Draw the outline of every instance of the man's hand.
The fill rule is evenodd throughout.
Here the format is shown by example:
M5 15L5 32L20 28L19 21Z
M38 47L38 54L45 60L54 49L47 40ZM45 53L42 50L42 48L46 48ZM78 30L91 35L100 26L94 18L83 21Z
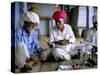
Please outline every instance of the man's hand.
M69 40L67 40L63 39L65 40L56 41L53 43L60 45L64 45L69 44Z
M52 48L53 48L53 43L48 43L49 47Z
M50 48L53 48L54 44L53 46L53 43L51 43L47 40L44 40L45 44L46 42Z

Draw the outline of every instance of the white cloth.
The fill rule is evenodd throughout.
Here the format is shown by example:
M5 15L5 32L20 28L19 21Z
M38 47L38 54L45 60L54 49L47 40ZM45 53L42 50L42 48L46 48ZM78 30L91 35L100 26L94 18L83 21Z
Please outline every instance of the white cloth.
M93 22L97 22L97 14L92 17Z
M88 29L86 41L89 41L87 42L94 44L92 45L97 46L97 31L93 28L92 27L89 31Z
M67 24L64 24L64 28L63 32L62 32L56 28L56 25L50 32L49 42L51 43L55 41L64 40L65 39L70 41L68 42L74 43L75 41L75 37L71 27ZM54 46L52 53L55 58L55 59L60 58L66 60L70 60L70 54L69 53L72 46L72 44L63 45L59 45L55 44L55 48Z
M34 13L36 12L29 11L25 13L22 15L24 21L32 22L35 23L39 24L40 23L38 14Z
M58 48L54 48L52 52L53 55L56 60L60 59L59 58L63 60L70 60L71 56L70 58L70 54L65 50L67 49Z
M80 44L73 44L73 46L70 51L70 53L69 51L70 55L73 55L78 54L78 50L81 50L79 51L81 55L81 57L84 53L87 54L91 54L92 45L89 43L82 43Z
M25 62L27 58L30 58L30 56L27 48L24 43L20 42L17 46L15 50L15 62L19 68L21 68L25 65L23 64L27 64Z

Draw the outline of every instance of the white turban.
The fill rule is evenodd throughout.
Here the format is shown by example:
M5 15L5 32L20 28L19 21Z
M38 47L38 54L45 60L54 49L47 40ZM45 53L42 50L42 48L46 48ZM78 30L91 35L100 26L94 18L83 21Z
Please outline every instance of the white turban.
M22 15L24 21L32 22L35 23L39 24L40 23L38 14L34 13L36 12L29 11L25 13Z

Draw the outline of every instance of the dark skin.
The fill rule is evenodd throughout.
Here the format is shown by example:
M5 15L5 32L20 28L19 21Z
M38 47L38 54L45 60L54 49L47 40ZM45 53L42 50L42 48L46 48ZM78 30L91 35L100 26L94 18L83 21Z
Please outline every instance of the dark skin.
M65 40L62 40L51 42L59 45L65 45L69 43L69 40L63 39Z
M93 22L93 26L97 31L97 22Z
M30 33L34 28L36 25L36 23L25 21L24 22L24 27L23 27L28 34L30 34Z

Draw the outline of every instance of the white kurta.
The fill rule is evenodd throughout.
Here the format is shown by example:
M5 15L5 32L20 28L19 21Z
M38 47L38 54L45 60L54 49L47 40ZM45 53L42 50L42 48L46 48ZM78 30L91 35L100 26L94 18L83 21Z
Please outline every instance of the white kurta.
M49 42L51 42L51 43L55 41L64 40L64 39L69 40L70 43L74 43L75 41L75 37L71 27L67 24L64 24L64 28L63 32L62 32L56 28L56 25L50 32ZM55 44L55 46L52 51L52 53L56 60L57 59L59 58L65 60L70 60L70 54L69 53L72 46L72 44L62 45Z
M23 66L27 63L25 62L27 58L30 58L30 56L27 48L25 44L21 42L17 45L15 52L15 61L18 67L20 68L25 67Z
M86 41L89 41L87 42L94 44L92 45L97 46L97 31L93 28L92 28L87 32L87 36Z
M85 47L85 51L83 48L80 49L85 53L90 54L92 54L91 50L93 47L94 46L98 47L97 46L97 30L96 32L95 28L92 28L88 30L87 33L86 38L84 38L82 39L82 43ZM80 47L83 47L81 46L80 44Z

